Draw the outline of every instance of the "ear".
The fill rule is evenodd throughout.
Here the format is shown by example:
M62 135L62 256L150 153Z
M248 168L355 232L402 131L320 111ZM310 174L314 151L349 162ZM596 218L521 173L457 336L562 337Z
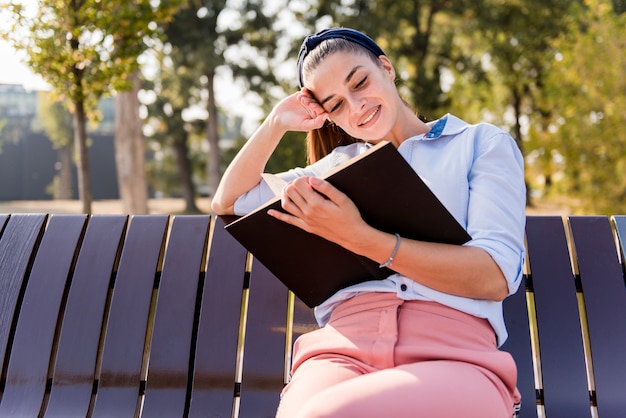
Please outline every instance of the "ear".
M391 81L395 83L396 77L396 75L395 70L393 65L387 56L383 55L382 55L378 57L381 66L383 70L388 76Z

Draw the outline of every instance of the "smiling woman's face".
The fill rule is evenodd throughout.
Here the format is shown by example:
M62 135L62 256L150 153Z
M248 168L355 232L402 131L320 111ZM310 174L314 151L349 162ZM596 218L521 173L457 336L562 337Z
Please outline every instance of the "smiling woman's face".
M337 52L326 56L311 72L303 74L304 85L311 91L329 115L330 119L351 136L365 140L374 141L385 138L393 128L397 121L399 98L394 82L395 78L395 72L389 60L384 56L379 57L379 62L374 62L368 55L351 52Z

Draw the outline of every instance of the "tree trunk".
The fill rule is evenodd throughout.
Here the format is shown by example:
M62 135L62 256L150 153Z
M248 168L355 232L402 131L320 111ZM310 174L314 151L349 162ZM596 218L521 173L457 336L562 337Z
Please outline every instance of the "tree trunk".
M58 170L58 188L55 194L57 199L67 200L72 198L72 146L69 144L62 147L58 150L59 165Z
M211 195L215 192L219 183L221 175L221 162L219 145L218 122L218 114L214 91L214 84L215 74L213 70L206 74L208 79L207 85L208 91L208 105L207 103L208 117L206 127L206 136L209 147L207 164L206 168L207 182Z
M86 122L86 116L83 101L74 102L75 110L73 117L74 140L77 155L78 189L79 197L82 203L82 212L87 214L91 213L92 201L90 172L87 149Z
M139 101L137 96L140 82L139 73L135 72L131 77L133 81L133 87L130 91L118 92L115 101L115 157L119 191L122 204L123 212L131 214L148 214L148 203L147 182L145 170L145 154L141 120L139 116Z
M513 85L511 89L513 100L512 104L514 112L515 118L515 123L513 129L513 137L522 153L524 155L521 120L522 114L522 110L523 94ZM531 191L531 187L527 181L525 181L526 187L526 204L528 207L532 207L533 203Z
M195 202L195 192L192 177L192 170L188 155L188 151L186 133L182 131L175 134L174 143L174 149L180 178L182 195L185 202L185 208L184 212L189 214L200 213Z

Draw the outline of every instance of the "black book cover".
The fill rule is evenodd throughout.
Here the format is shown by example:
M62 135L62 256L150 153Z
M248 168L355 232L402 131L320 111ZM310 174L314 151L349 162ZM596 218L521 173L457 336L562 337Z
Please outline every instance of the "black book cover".
M327 173L324 178L352 199L366 222L375 228L390 233L398 233L404 238L460 245L472 239L437 198L391 143L383 141ZM386 268L380 268L377 262L355 254L334 243L273 218L266 213L270 209L284 211L280 204L280 198L276 197L256 210L228 224L225 228L251 253L309 307L317 306L342 288L365 281L385 278L394 272Z

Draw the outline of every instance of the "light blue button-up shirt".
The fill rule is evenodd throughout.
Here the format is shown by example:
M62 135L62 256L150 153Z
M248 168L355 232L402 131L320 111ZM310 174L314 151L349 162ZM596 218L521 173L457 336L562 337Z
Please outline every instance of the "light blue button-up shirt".
M482 248L495 260L506 278L510 294L517 291L522 276L524 256L525 200L524 166L521 152L512 137L504 131L492 125L484 123L471 125L452 115L448 115L430 124L431 130L426 134L409 138L402 143L398 150L453 215L460 224L464 226L472 238L466 245ZM447 294L433 289L400 274L393 274L386 279L367 281L341 290L315 309L315 314L320 327L326 324L335 306L348 298L368 292L395 292L401 299L434 301L488 320L496 333L499 346L508 338L500 302L474 299ZM337 148L324 158L305 168L297 168L278 175L288 181L300 176L319 176L341 163L365 151L369 145L364 142ZM240 215L250 212L273 197L273 193L263 181L259 185L239 198L235 204L235 212Z

